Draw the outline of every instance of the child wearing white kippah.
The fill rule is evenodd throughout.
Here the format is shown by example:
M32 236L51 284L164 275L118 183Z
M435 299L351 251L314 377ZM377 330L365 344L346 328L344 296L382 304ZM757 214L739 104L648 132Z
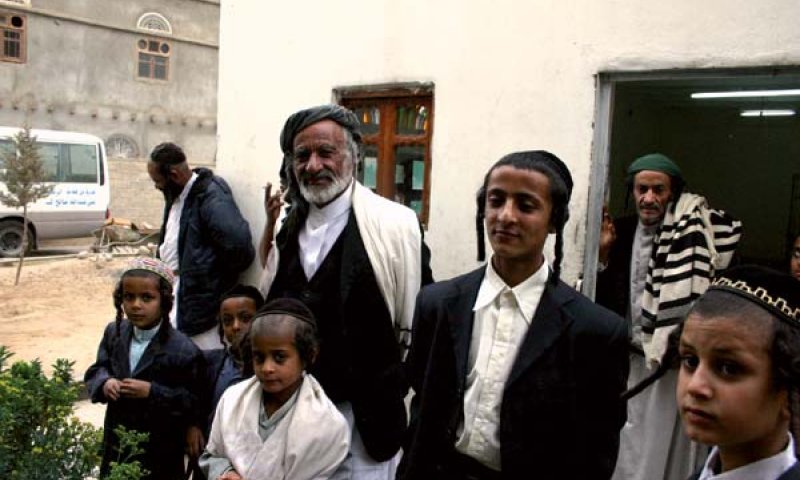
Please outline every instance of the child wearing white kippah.
M113 293L114 304L117 311L116 320L107 325L98 352L96 361L87 371L84 380L93 402L108 403L104 422L103 451L100 476L104 477L110 472L110 462L120 461L119 440L113 429L121 425L128 429L150 434L143 446L145 452L136 458L149 473L145 478L171 480L184 477L183 457L188 427L204 421L195 414L202 396L198 390L203 383L204 362L202 354L189 339L170 325L169 314L172 303L172 272L162 261L150 258L136 258L124 271Z

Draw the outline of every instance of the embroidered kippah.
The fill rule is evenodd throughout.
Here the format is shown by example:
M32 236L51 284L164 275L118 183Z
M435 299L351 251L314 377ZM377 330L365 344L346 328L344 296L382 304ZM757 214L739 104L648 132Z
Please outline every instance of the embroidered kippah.
M753 265L744 265L730 268L713 281L708 290L721 290L735 294L752 301L765 308L793 326L800 328L800 282L790 275L767 268Z
M174 285L175 277L171 269L162 261L158 259L149 257L137 257L130 261L123 273L124 274L130 271L141 270L151 272L166 280L170 285Z

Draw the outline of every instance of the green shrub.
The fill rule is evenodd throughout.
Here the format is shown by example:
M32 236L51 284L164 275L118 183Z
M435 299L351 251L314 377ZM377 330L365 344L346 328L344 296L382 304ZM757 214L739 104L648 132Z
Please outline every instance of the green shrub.
M17 361L8 368L8 359L13 355L4 347L0 345L0 479L82 480L91 474L99 462L101 431L73 416L73 404L77 400L80 385L72 379L73 363L60 358L53 366L53 374L49 379L43 372L39 361Z
M18 361L9 366L9 359L13 354L0 344L0 480L82 480L97 474L102 444L102 430L78 420L73 414L81 386L72 377L73 362L58 358L53 367L53 373L49 379L43 372L39 361ZM141 444L147 440L148 434L125 429L121 426L114 430L119 437L120 448L117 461L111 463L111 472L106 478L110 480L140 480L147 472L133 458L142 452Z

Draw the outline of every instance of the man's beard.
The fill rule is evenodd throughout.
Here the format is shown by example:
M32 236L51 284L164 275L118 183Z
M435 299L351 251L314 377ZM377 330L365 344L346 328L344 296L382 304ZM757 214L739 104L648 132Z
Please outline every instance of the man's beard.
M179 197L183 190L183 187L172 181L169 179L163 189L160 189L167 203L171 203Z
M331 179L331 184L326 187L307 186L304 180L300 180L300 193L306 201L315 205L326 205L332 201L337 197L349 186L352 179L352 175L338 177L329 172L322 172L316 176Z

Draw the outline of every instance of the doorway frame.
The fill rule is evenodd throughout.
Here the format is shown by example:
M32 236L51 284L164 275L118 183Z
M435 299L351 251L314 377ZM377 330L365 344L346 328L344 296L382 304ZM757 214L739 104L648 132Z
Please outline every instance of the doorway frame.
M600 231L602 220L602 208L607 198L613 113L615 89L618 84L629 82L682 80L706 80L744 76L773 76L791 74L800 75L800 66L795 64L766 66L696 69L680 69L637 71L614 71L598 72L595 76L595 100L594 129L591 152L589 187L586 221L586 231L582 275L581 292L593 301L595 297Z

